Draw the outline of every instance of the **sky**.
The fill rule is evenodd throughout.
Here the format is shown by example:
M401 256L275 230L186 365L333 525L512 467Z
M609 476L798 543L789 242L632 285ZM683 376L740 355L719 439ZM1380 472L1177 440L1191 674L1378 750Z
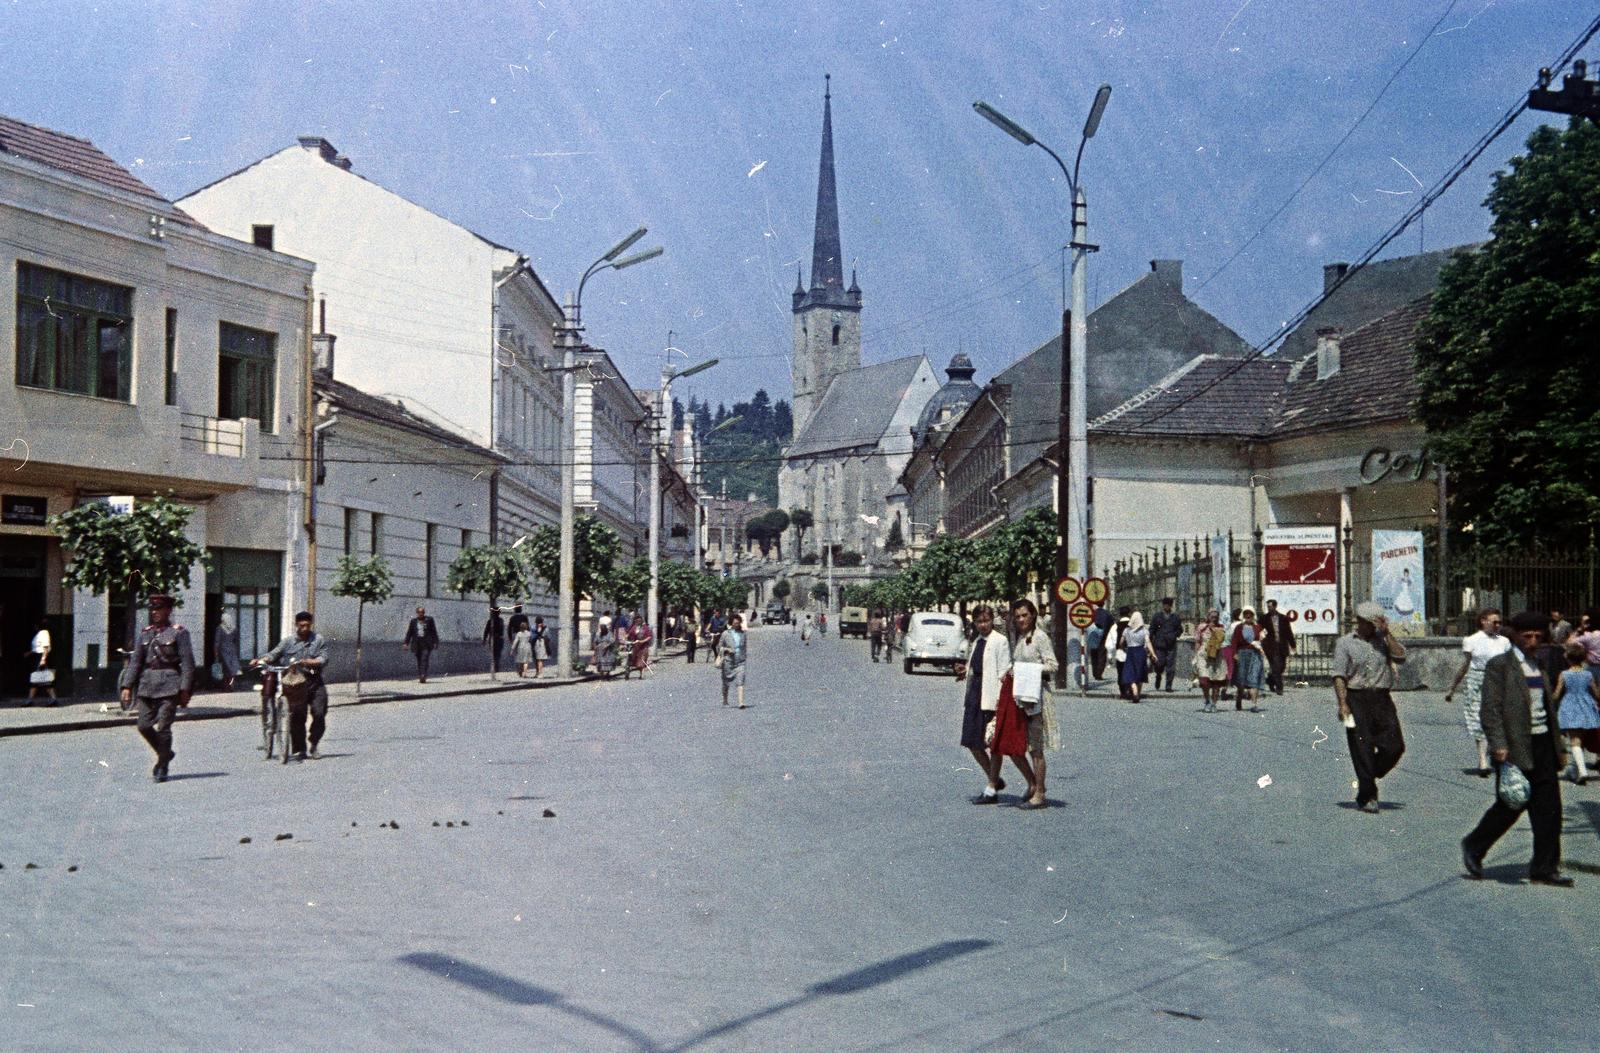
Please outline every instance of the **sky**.
M1066 184L1047 154L1009 139L971 110L983 98L1070 158L1098 84L1114 87L1100 130L1085 150L1082 180L1089 202L1091 307L1138 279L1154 258L1183 260L1186 293L1254 344L1269 338L1320 290L1323 263L1357 258L1505 112L1594 15L1592 3L1564 0L1231 0L846 3L521 0L480 3L0 0L0 113L88 138L172 199L311 134L327 137L369 179L524 254L558 297L619 237L644 224L664 257L588 283L583 311L589 342L608 348L636 387L653 386L669 340L691 360L720 356L723 365L675 385L675 394L732 402L762 388L788 398L795 266L810 263L825 73L831 74L843 252L864 289L863 360L927 353L937 369L964 350L985 380L1058 332L1069 216ZM1565 119L1526 113L1385 257L1484 239L1491 219L1481 205L1492 177L1539 123ZM1370 106L1372 111L1282 214L1271 218Z

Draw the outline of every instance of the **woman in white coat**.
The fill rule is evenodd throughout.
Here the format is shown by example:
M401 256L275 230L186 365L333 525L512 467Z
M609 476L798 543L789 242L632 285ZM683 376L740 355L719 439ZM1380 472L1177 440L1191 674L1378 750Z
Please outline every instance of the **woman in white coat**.
M973 799L973 804L995 804L1004 785L1000 777L998 758L991 759L985 732L997 713L1003 679L1011 670L1010 647L1005 635L994 630L994 611L989 605L979 605L973 612L975 634L966 661L956 667L957 680L966 682L963 720L960 745L967 748L985 776L985 785L981 794Z

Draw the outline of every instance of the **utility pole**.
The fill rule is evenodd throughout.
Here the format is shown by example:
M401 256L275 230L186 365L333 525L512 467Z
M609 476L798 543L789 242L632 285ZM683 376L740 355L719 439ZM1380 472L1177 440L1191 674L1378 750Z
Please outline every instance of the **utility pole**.
M648 556L650 572L646 612L647 624L652 627L651 659L656 657L664 634L660 630L661 624L659 608L660 536L663 523L662 498L660 486L661 462L666 454L665 431L670 425L670 396L671 370L669 366L663 369L658 402L654 416L650 443Z
M560 475L560 533L558 583L557 640L558 650L557 675L573 675L578 669L577 633L575 611L575 517L576 353L581 340L581 328L577 298L569 294L564 311L564 321L557 334L557 343L562 355L562 429Z
M826 532L827 536L824 542L828 596L825 605L825 611L832 611L834 596L833 565L833 539L832 534L833 516L831 496L832 466L824 468L824 509Z
M1538 75L1538 87L1529 92L1529 109L1586 117L1600 126L1600 81L1586 79L1588 66L1585 60L1578 59L1573 62L1573 71L1563 77L1561 91L1552 91L1549 87L1553 77L1550 68L1541 68Z
M724 476L721 481L720 497L721 529L719 552L719 560L722 578L727 578L729 566L728 553L728 528L727 517L728 513L727 500L727 481Z

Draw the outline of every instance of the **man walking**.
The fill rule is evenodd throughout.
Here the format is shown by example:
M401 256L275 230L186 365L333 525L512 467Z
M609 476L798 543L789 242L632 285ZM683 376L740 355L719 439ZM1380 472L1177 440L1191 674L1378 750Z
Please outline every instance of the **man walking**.
M1480 713L1485 736L1496 763L1514 765L1529 779L1530 792L1526 807L1533 833L1533 858L1529 870L1529 883L1565 888L1573 886L1573 879L1559 873L1562 818L1555 743L1558 736L1557 715L1550 699L1550 684L1535 655L1549 628L1549 618L1532 610L1515 615L1511 622L1514 648L1489 660L1484 669ZM1514 825L1520 812L1497 797L1473 831L1461 842L1463 863L1471 879L1483 878L1483 858L1496 841Z
M402 646L410 649L414 653L420 683L426 683L427 679L431 654L438 644L438 636L434 619L427 615L424 607L417 606L414 618L410 622Z
M1154 673L1152 690L1158 689L1172 692L1175 673L1177 644L1183 630L1181 617L1174 612L1174 597L1164 597L1161 602L1163 609L1152 618L1149 628L1150 641L1154 657Z
M1356 630L1338 640L1332 658L1333 686L1358 782L1357 806L1367 813L1378 814L1378 781L1397 765L1406 747L1391 694L1395 679L1394 664L1405 660L1406 652L1397 639L1388 633L1387 621L1381 606L1369 600L1356 606Z
M884 636L884 619L882 611L874 610L869 618L868 631L870 642L871 658L874 663L880 662L882 655Z
M305 684L296 694L299 700L285 692L290 702L290 732L294 759L304 761L307 757L307 712L310 711L309 756L313 759L319 758L318 745L325 732L329 699L323 677L326 663L326 644L324 638L315 633L313 615L306 610L295 614L295 634L282 640L265 655L255 660L252 664L284 664L298 667L308 677Z
M1266 611L1261 620L1263 635L1262 644L1268 660L1267 686L1277 695L1282 695L1284 690L1284 674L1288 656L1295 651L1296 644L1291 620L1283 613L1278 610L1278 600L1269 598L1266 602Z
M491 649L491 675L497 674L502 657L506 639L504 620L501 616L499 608L491 607L482 636L483 642Z
M124 705L136 703L138 732L157 754L151 777L158 783L167 781L169 764L175 756L171 728L177 709L188 705L193 685L194 661L190 635L185 627L170 624L170 613L175 601L171 596L156 594L148 597L149 623L136 642L125 677L121 698Z

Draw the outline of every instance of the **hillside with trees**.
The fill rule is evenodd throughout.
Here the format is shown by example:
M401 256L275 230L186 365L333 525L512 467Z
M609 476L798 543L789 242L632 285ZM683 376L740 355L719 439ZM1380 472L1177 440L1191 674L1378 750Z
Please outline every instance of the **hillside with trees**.
M753 493L758 501L776 506L778 465L782 449L792 437L792 413L788 401L780 399L774 404L765 389L759 389L748 402L712 405L692 397L687 405L674 398L674 426L680 428L686 419L691 420L703 454L702 484L709 493L718 493L725 477L729 498L745 499Z

